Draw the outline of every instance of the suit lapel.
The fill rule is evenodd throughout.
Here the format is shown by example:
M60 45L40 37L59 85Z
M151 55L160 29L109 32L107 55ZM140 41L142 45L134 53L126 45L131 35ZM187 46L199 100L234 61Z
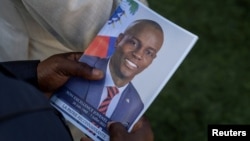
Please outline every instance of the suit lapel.
M111 119L117 119L121 120L121 118L127 117L126 114L131 109L129 108L131 103L133 99L131 96L134 94L131 95L130 92L131 94L130 86L131 88L131 83L129 83L129 84L123 92L117 105L117 106L114 111L111 117Z
M86 99L87 102L91 103L93 107L97 108L99 104L101 97L102 93L105 80L105 78L102 79L97 81L90 81L90 83L87 96ZM106 59L101 59L97 60L93 67L100 69L104 72L104 74L106 73L106 69L108 61L108 59L104 58Z

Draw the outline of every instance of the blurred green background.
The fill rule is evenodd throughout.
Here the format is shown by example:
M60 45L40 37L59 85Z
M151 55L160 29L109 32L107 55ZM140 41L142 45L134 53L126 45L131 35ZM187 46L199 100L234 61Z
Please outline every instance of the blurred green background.
M248 0L191 0L177 0L173 1L167 0L148 0L151 9L182 27L199 36L199 40L159 95L153 103L146 113L151 122L154 132L156 141L203 141L207 140L207 124L250 124L250 108L248 107L250 99L250 62L250 43L249 39L250 35L250 1Z

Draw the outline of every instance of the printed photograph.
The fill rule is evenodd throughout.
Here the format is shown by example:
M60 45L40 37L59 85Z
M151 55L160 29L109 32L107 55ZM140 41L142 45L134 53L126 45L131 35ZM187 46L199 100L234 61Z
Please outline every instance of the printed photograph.
M52 98L52 105L62 112L65 117L77 127L93 139L98 140L108 140L107 124L111 121L120 122L130 131L135 123L145 112L169 80L194 45L199 37L168 20L162 17L139 2L124 0L116 10L88 47L82 56L79 61L87 63L91 66L102 70L105 74L103 79L99 80L89 80L76 77L71 78Z

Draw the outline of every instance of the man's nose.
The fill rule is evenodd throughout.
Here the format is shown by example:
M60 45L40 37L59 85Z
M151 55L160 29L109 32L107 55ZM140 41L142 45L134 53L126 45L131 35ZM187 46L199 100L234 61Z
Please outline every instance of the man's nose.
M133 55L136 59L141 60L143 56L143 50L141 49L137 49L133 51Z

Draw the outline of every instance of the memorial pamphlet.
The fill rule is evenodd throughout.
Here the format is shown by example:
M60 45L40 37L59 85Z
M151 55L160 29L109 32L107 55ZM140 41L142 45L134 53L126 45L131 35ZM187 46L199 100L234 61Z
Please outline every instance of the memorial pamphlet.
M86 63L93 67L103 70L104 74L104 78L100 80L91 80L75 77L70 78L68 82L56 92L51 99L51 104L70 122L94 140L106 141L110 139L107 129L107 124L112 121L121 122L130 132L134 125L150 106L155 99L188 54L198 39L199 37L158 14L138 1L130 0L122 0L115 11L84 52L79 61ZM111 88L111 84L117 86Z

